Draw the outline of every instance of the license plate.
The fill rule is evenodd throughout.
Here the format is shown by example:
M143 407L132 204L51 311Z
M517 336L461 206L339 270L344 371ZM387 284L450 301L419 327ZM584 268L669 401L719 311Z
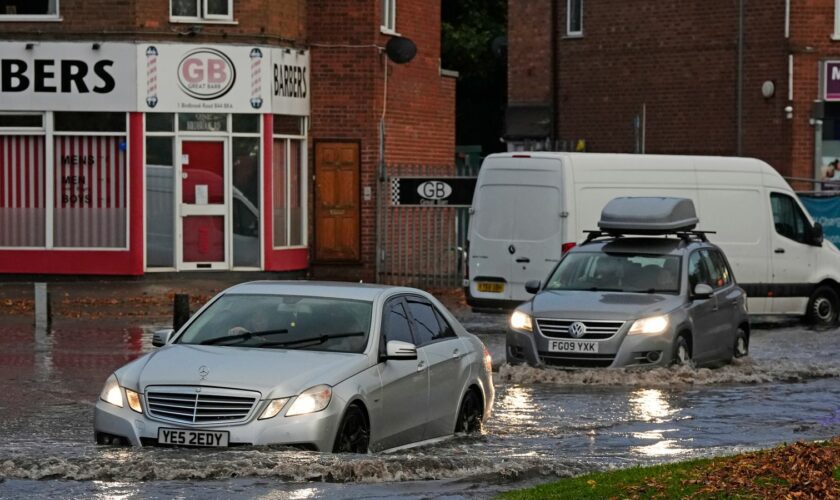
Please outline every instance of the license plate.
M598 353L599 344L596 342L588 341L566 340L549 340L549 351L554 352L592 353Z
M480 292L499 293L503 293L504 289L504 283L496 282L477 282L477 290Z
M164 444L186 446L213 447L227 447L229 442L229 431L214 431L192 430L181 429L159 428L158 433L158 440L159 444Z

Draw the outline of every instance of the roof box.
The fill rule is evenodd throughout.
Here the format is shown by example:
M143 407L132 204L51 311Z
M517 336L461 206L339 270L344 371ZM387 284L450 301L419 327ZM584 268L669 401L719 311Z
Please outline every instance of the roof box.
M609 201L602 211L598 226L601 231L611 233L658 234L693 230L699 222L692 200L683 198L663 197L620 197Z

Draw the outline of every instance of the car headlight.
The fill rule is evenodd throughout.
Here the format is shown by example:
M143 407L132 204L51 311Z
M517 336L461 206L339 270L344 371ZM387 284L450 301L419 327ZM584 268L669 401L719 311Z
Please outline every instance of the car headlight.
M106 381L105 385L100 395L100 399L118 407L123 407L123 399L121 389L115 374L111 374Z
M272 418L278 414L289 400L289 398L283 398L281 399L277 399L271 400L259 418L259 420Z
M125 388L126 397L129 407L134 411L138 413L142 413L142 409L140 399L140 397L138 393L129 389Z
M510 318L510 324L511 328L519 330L532 331L532 321L531 317L527 314L520 311L514 311Z
M303 391L296 399L286 414L287 418L289 416L299 415L317 412L324 410L328 405L331 399L332 392L330 386L326 385L319 385Z
M654 316L637 320L633 324L628 334L655 334L664 332L669 327L669 319L667 315L662 315L660 316Z

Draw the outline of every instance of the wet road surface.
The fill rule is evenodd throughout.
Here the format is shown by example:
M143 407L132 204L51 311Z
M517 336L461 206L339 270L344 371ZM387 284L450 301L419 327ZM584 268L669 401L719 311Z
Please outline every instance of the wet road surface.
M99 447L92 443L92 409L105 378L117 367L149 350L153 326L128 328L104 322L61 322L50 335L35 335L28 324L0 321L0 447L0 498L29 496L170 498L174 496L300 498L327 496L332 498L462 496L491 496L494 492L594 470L730 453L804 439L820 439L840 434L840 330L810 331L795 323L760 327L753 332L750 358L720 369L662 369L645 372L614 370L561 371L501 366L496 376L497 398L494 416L480 437L460 437L432 446L391 454L343 456L271 448L222 450L186 449L139 449ZM467 314L463 322L486 342L498 364L503 359L505 315Z

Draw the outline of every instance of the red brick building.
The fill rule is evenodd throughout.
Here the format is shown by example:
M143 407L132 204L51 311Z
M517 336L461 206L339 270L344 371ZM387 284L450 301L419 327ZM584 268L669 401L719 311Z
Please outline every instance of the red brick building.
M506 138L510 149L579 148L594 152L631 152L750 156L765 160L786 176L814 178L829 158L840 157L840 131L836 126L840 111L824 91L831 75L825 71L827 61L840 60L840 2L829 0L759 2L710 0L702 2L668 1L623 2L615 0L513 0L509 2L509 78ZM809 182L799 186L810 190Z
M440 68L440 4L434 1L354 0L344 2L291 0L84 0L0 1L0 211L0 273L139 275L148 272L199 269L289 271L315 269L315 276L372 280L375 268L376 214L379 166L406 162L452 165L454 156L454 80ZM405 64L390 63L383 49L390 39L406 37L416 43L417 57Z

